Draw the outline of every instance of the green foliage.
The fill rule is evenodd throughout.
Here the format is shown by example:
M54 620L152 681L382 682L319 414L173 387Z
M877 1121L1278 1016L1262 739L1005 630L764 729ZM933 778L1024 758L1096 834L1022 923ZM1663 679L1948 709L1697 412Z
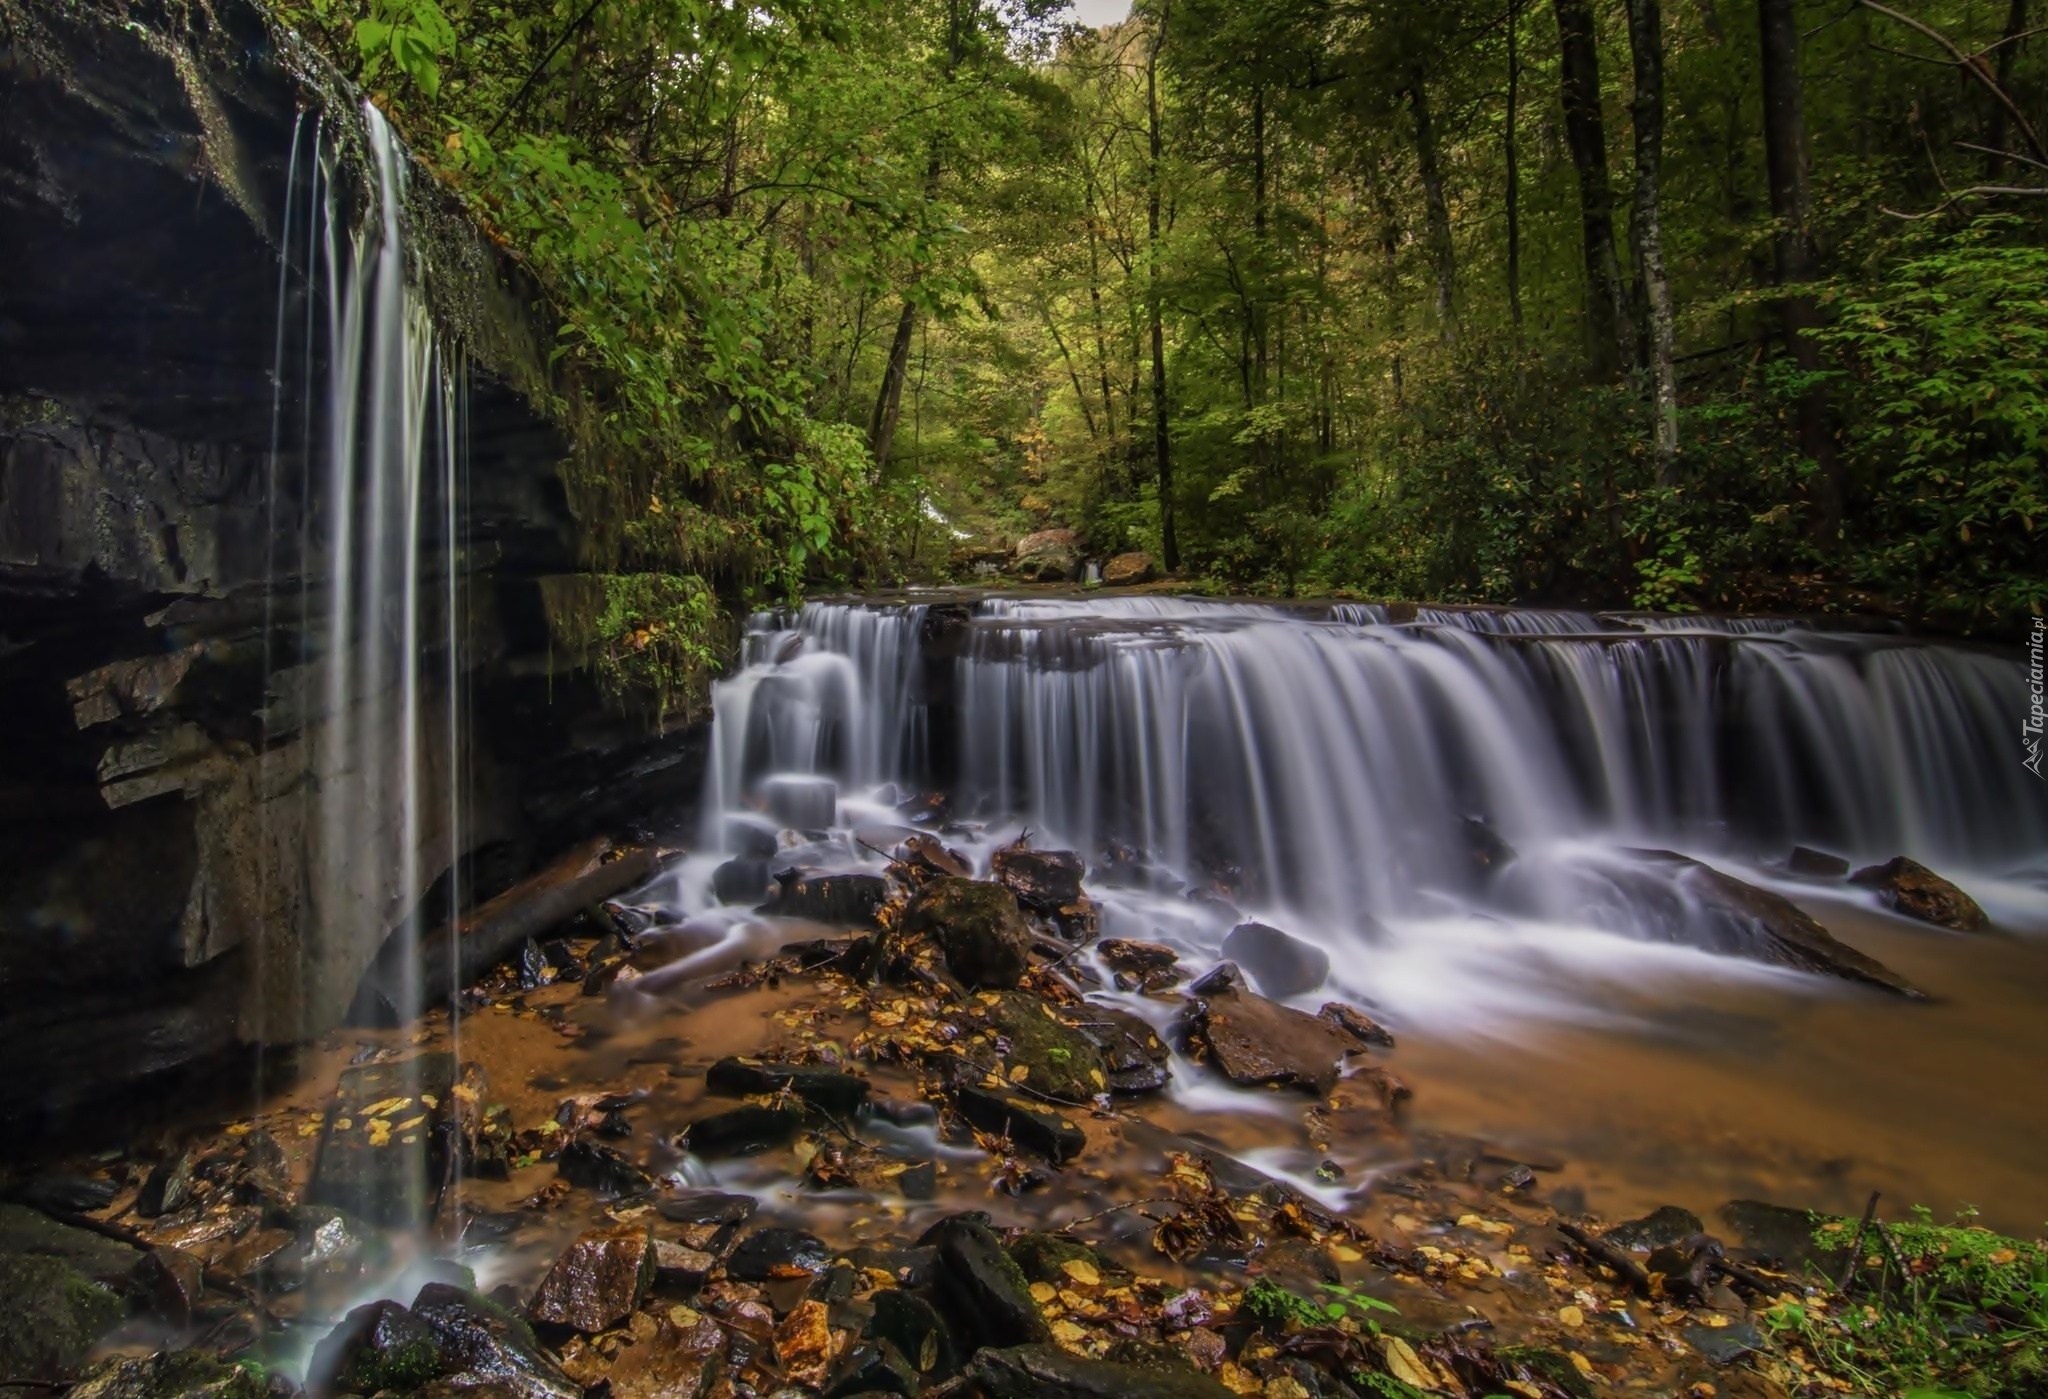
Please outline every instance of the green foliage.
M715 598L700 578L655 574L604 575L602 611L595 621L596 673L609 693L624 703L651 706L657 723L676 712L688 718L721 660L708 640L716 634L718 611Z
M1354 1313L1376 1331L1375 1314L1397 1314L1399 1308L1350 1286L1339 1284L1322 1284L1320 1289L1332 1295L1329 1301L1318 1301L1301 1296L1267 1279L1258 1279L1242 1294L1237 1311L1258 1324L1276 1330L1284 1330L1290 1326L1307 1327L1327 1326Z

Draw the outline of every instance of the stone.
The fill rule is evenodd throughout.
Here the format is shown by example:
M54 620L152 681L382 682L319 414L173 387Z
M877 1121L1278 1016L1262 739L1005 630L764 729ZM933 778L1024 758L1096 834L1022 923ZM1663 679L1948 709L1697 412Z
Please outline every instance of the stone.
M984 1132L1009 1139L1017 1148L1061 1166L1081 1153L1087 1143L1084 1130L1049 1107L1006 1091L965 1082L954 1089L954 1106L963 1118Z
M440 1342L449 1384L468 1390L495 1389L516 1399L582 1399L582 1386L574 1384L540 1346L530 1326L512 1310L466 1289L442 1281L425 1284L412 1302L412 1313L434 1330Z
M1112 556L1103 564L1101 575L1103 584L1112 587L1129 587L1152 581L1157 575L1157 570L1151 555L1140 551L1129 551Z
M939 1278L935 1301L952 1315L960 1331L976 1346L1011 1346L1046 1341L1051 1334L1025 1277L987 1225L970 1215L958 1215L941 1221L925 1234L925 1241L937 1250Z
M589 1231L568 1247L545 1275L527 1309L530 1319L594 1334L620 1322L638 1307L652 1282L655 1266L651 1235L645 1225L624 1225Z
M737 1225L752 1217L757 1207L757 1201L751 1196L713 1191L698 1191L661 1200L656 1209L663 1219L678 1223L694 1224Z
M750 1104L697 1120L687 1127L687 1149L699 1156L709 1158L753 1155L790 1144L804 1125L806 1114L800 1103L774 1107Z
M135 1213L146 1218L154 1218L177 1211L190 1199L197 1153L188 1149L160 1161L153 1167L139 1191L134 1206Z
M773 861L779 853L780 845L777 829L766 823L747 816L729 816L724 823L724 848L728 853L740 860Z
M1033 937L1012 893L1000 883L943 878L932 881L914 896L903 913L902 928L909 935L929 934L935 938L953 975L971 987L1001 990L1015 987L1028 967Z
M1253 995L1236 965L1224 962L1189 988L1193 998L1184 1027L1189 1046L1233 1082L1243 1086L1287 1086L1325 1097L1338 1081L1341 1060L1352 1043L1348 1035L1330 1022Z
M1680 1333L1686 1341L1716 1366L1727 1366L1752 1353L1761 1353L1769 1349L1769 1344L1755 1326L1746 1321L1740 1321L1720 1327L1697 1324L1685 1326Z
M1866 867L1849 876L1850 884L1875 889L1881 901L1895 912L1934 925L1965 932L1980 932L1988 925L1986 915L1973 898L1946 879L1907 857L1898 856L1882 865Z
M59 1263L86 1280L119 1292L143 1256L140 1249L104 1235L55 1220L39 1211L18 1204L0 1203L0 1254L46 1258Z
M1787 869L1792 874L1810 878L1831 880L1845 878L1850 872L1850 862L1843 857L1798 844L1792 848L1787 859Z
M81 1215L101 1210L111 1203L118 1191L117 1183L105 1177L60 1173L48 1173L37 1175L15 1186L10 1193L13 1199L47 1213Z
M259 1374L242 1366L223 1363L201 1350L161 1352L145 1356L114 1356L94 1365L70 1391L70 1395L91 1399L265 1399L273 1393Z
M712 880L713 897L721 904L756 905L772 897L777 887L769 858L742 856L724 862L714 870Z
M1081 898L1085 866L1080 856L1072 851L1038 850L1013 845L997 849L992 858L992 875L994 880L1010 890L1022 907L1049 915L1075 903Z
M1602 1241L1633 1251L1646 1253L1659 1248L1674 1246L1702 1232L1703 1226L1698 1216L1680 1207L1667 1205L1660 1207L1644 1217L1616 1225L1601 1234Z
M1638 878L1631 881L1648 902L1649 916L1663 919L1676 940L1690 941L1720 952L1858 982L1912 998L1925 995L1888 967L1834 938L1822 925L1781 895L1753 886L1690 858L1663 850L1636 850L1630 854L1672 872L1673 886L1660 890L1655 883Z
M1026 1086L1032 1093L1078 1105L1085 1104L1108 1089L1107 1067L1096 1042L1058 1017L1046 1002L1027 993L1003 992L984 1012L999 1035L1000 1071L1007 1082Z
M1120 990L1155 992L1164 990L1185 979L1177 967L1179 953L1164 944L1112 937L1095 944L1096 953L1112 973L1116 985Z
M195 1256L182 1250L159 1246L143 1256L131 1275L131 1291L138 1305L150 1313L178 1327L189 1326L195 1308L200 1304L204 1290L204 1264Z
M612 1399L682 1399L699 1393L706 1375L724 1349L725 1334L713 1318L685 1307L658 1314L647 1335L638 1335L621 1350L606 1374ZM641 1317L635 1317L636 1332L640 1327Z
M1459 831L1470 867L1480 884L1489 882L1517 858L1517 852L1490 824L1477 818L1466 817L1459 820Z
M1080 575L1079 533L1071 529L1055 528L1035 532L1022 538L1012 552L1013 565L1024 578L1037 582L1072 582Z
M727 1262L727 1275L739 1281L760 1283L820 1274L831 1265L833 1252L822 1240L806 1232L780 1227L766 1227L755 1231L742 1240Z
M833 1339L828 1323L829 1309L823 1301L807 1299L793 1307L776 1328L773 1339L776 1358L790 1379L801 1385L817 1387L824 1378L833 1356Z
M1336 1026L1362 1047L1394 1048L1395 1040L1392 1034L1366 1013L1345 1003L1332 1001L1324 1004L1318 1011L1318 1016Z
M989 1399L1227 1399L1233 1392L1217 1380L1192 1368L1147 1367L1084 1358L1047 1343L977 1351L967 1370Z
M861 874L819 874L787 869L776 876L777 888L760 911L777 916L803 919L838 927L875 926L877 912L887 900L887 882L882 876Z
M1836 1276L1854 1232L1855 1221L1754 1200L1737 1200L1726 1203L1716 1213L1741 1246L1757 1256L1797 1272L1813 1264L1828 1277ZM1832 1247L1819 1242L1820 1231L1827 1225L1837 1226L1830 1233L1840 1241Z
M1281 998L1304 994L1322 985L1328 979L1329 957L1322 949L1277 928L1257 922L1238 923L1225 937L1220 950L1223 958L1238 965L1262 995Z
M89 1278L59 1257L37 1254L0 1252L0 1362L0 1377L52 1381L67 1379L76 1374L92 1345L124 1318L127 1308L113 1290Z
M763 785L762 792L769 817L784 828L800 831L824 831L836 824L838 805L838 785L830 779L818 777L779 776L768 779Z
M872 1297L873 1315L868 1327L868 1335L888 1343L909 1360L918 1374L927 1377L943 1377L956 1371L960 1359L944 1321L932 1304L913 1292L896 1288L877 1291Z
M793 1065L740 1057L728 1057L713 1064L707 1074L706 1085L710 1092L735 1097L786 1092L807 1103L831 1113L850 1117L866 1105L870 1091L869 1080L844 1071L819 1065Z
M1170 1080L1171 1049L1147 1021L1128 1011L1091 1001L1069 1011L1075 1028L1094 1042L1101 1053L1107 1072L1109 1092L1122 1095L1136 1095L1161 1090Z
M716 1254L680 1243L657 1238L654 1243L655 1263L655 1278L657 1285L688 1292L702 1285L718 1265L719 1260Z
M912 1361L888 1340L872 1338L853 1342L830 1368L824 1391L828 1399L880 1399L887 1395L910 1396L921 1392L921 1378Z
M1086 1244L1064 1235L1040 1231L1027 1231L1011 1240L1006 1249L1027 1282L1048 1284L1069 1289L1074 1283L1064 1266L1069 1263L1082 1263L1097 1270L1098 1274L1115 1271Z
M642 1194L653 1187L652 1176L614 1148L585 1140L574 1140L564 1147L557 1159L558 1174L572 1185L592 1190L605 1197L627 1197Z
M357 1307L316 1347L307 1372L307 1391L316 1399L345 1394L372 1395L387 1391L411 1392L443 1374L444 1362L438 1333L399 1303L383 1299Z
M436 1052L407 1059L345 1069L326 1115L305 1202L327 1205L374 1224L401 1229L415 1227L428 1219L446 1174L445 1147L456 1065L454 1055Z

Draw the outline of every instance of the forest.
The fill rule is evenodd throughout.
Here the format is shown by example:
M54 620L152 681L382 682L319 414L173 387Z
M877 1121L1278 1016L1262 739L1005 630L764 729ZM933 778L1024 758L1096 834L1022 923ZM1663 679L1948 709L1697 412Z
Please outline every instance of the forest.
M2042 467L2048 64L2028 0L1915 3L1533 0L1144 0L1125 22L1090 30L1050 3L713 3L288 0L284 13L358 75L490 227L537 273L562 318L556 354L605 404L582 472L635 615L695 598L695 579L732 598L946 575L964 556L1065 524L1098 556L1142 549L1179 577L1220 590L1704 608L1877 609L1953 632L2009 632L2039 606Z

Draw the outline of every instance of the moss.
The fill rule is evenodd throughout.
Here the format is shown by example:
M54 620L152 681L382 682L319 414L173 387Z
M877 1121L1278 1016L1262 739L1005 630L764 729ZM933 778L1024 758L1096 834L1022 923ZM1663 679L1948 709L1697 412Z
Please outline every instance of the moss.
M1042 1000L1028 995L1006 992L989 1011L990 1021L1010 1043L1005 1069L1025 1068L1028 1076L1022 1081L1035 1092L1071 1103L1085 1104L1107 1089L1106 1067L1096 1046L1079 1032L1053 1016Z
M1303 1327L1326 1325L1329 1319L1324 1305L1302 1297L1266 1279L1260 1279L1244 1292L1238 1304L1237 1312L1264 1328L1281 1331L1291 1324Z
M719 659L714 643L721 618L715 599L700 577L659 574L602 575L602 610L591 620L595 670L608 695L631 708L651 709L657 725L672 715L696 717Z
M336 1375L337 1386L344 1391L370 1395L385 1391L409 1391L422 1387L441 1374L441 1358L438 1346L430 1339L417 1336L379 1352L365 1348L358 1351Z
M109 1289L91 1281L54 1257L22 1254L0 1254L0 1338L0 1375L39 1379L60 1379L74 1375L93 1343L125 1317L126 1305Z
M1504 1375L1511 1377L1548 1383L1580 1399L1591 1399L1591 1387L1566 1354L1552 1349L1533 1346L1504 1346L1494 1352Z
M1008 1244L1008 1254L1027 1281L1069 1287L1072 1281L1063 1271L1065 1263L1080 1261L1104 1271L1107 1267L1093 1249L1077 1241L1060 1235L1041 1232L1027 1232Z

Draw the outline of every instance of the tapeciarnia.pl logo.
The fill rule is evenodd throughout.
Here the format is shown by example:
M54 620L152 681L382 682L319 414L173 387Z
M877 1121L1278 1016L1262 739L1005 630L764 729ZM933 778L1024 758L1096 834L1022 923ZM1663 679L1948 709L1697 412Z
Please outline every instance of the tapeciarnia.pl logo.
M2044 637L2048 637L2048 619L2036 616L2033 621L2028 643L2028 679L2030 702L2029 712L2022 731L2026 754L2023 765L2038 778L2043 778L2043 732L2048 723L2048 715L2044 715Z

